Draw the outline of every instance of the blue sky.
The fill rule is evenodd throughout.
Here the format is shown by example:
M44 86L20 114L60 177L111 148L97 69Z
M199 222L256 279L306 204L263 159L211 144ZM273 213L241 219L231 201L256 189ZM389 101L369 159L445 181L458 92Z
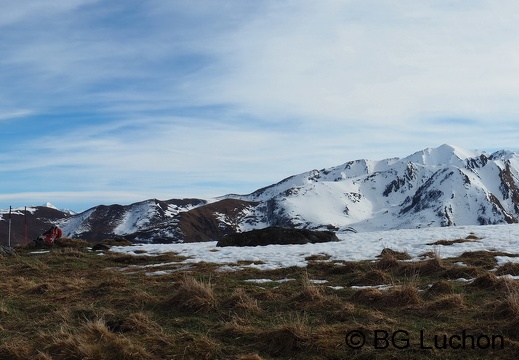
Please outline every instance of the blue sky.
M447 143L473 150L519 149L519 3L512 1L472 1L292 0L243 1L239 0L142 1L90 0L0 0L0 208L42 204L48 201L61 208L81 211L98 204L125 204L150 198L209 197L231 193L248 193L294 174L335 165L360 158L377 159L406 156L418 150Z

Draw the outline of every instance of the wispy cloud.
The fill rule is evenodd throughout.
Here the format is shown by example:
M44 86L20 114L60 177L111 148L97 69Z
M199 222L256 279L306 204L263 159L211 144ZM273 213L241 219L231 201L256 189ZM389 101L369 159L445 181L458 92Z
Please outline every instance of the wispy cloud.
M510 75L516 72L519 52L516 46L518 35L513 26L518 16L518 5L508 2L493 6L487 1L460 8L434 7L415 2L396 3L368 2L341 3L335 2L305 2L305 6L289 8L277 8L243 24L239 31L226 34L214 44L214 52L227 60L228 72L213 82L212 91L207 93L208 101L238 103L253 112L268 115L297 116L311 120L361 121L406 123L415 115L445 112L459 116L492 116L505 113L512 106L517 113L517 106L507 101L517 90L517 84Z
M450 143L469 148L517 148L519 101L518 69L519 5L512 1L424 2L269 0L259 2L198 0L189 2L85 0L0 2L0 48L0 121L8 125L0 149L1 192L11 200L10 194L102 193L105 200L111 191L119 202L123 194L138 194L149 197L247 192L298 172L335 165L352 159L403 156L420 149Z

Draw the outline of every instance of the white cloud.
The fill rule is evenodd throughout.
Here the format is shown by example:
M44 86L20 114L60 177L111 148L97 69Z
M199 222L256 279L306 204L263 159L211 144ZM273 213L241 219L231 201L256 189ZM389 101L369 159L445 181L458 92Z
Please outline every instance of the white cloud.
M9 204L15 208L20 208L26 206L35 206L42 205L52 200L55 205L59 208L64 209L68 208L74 211L83 211L90 207L103 204L108 205L115 203L126 204L130 202L138 202L151 197L144 197L150 194L135 192L101 191L45 191L43 192L23 192L7 194L0 194L0 202L3 204ZM105 203L103 199L109 200Z
M406 155L423 148L449 143L468 148L516 148L519 131L516 120L519 113L519 87L515 76L519 69L518 29L519 5L511 1L357 1L269 0L249 3L239 0L176 2L157 1L113 3L87 0L8 3L0 0L3 56L0 60L0 120L32 118L35 124L48 121L55 125L51 133L39 134L29 126L21 138L5 140L0 162L5 177L25 185L12 192L31 193L60 190L62 194L80 193L133 193L137 187L147 189L139 195L174 197L180 193L193 195L251 191L293 174L361 158L377 159ZM46 181L35 182L41 175Z
M19 118L23 118L32 115L34 112L30 110L24 109L20 110L16 110L16 111L0 113L0 121L6 120L10 120Z
M201 95L205 101L237 104L252 113L268 116L287 116L316 121L358 121L409 123L410 119L420 114L433 112L472 116L491 116L509 111L519 112L519 103L516 97L518 86L512 75L517 72L519 51L515 45L519 39L518 33L513 26L519 19L519 6L511 2L497 4L486 2L460 8L432 7L422 2L394 2L384 7L382 2L298 2L302 6L278 7L244 22L239 30L223 34L213 45L212 49L222 62L221 75L215 75L207 85L206 73L201 82L211 90Z
M18 0L15 2L7 0L2 0L0 3L2 10L0 13L0 26L8 25L19 22L30 21L36 17L42 17L70 12L77 9L82 6L95 3L101 0L40 0L36 1L30 0Z

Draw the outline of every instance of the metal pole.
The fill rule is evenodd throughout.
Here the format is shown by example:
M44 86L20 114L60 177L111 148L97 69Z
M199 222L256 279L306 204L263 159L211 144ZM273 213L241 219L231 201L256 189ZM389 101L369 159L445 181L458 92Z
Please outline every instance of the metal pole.
M27 208L25 205L24 218L24 244L27 245L27 213Z
M11 205L9 211L8 228L8 243L9 249L11 246Z

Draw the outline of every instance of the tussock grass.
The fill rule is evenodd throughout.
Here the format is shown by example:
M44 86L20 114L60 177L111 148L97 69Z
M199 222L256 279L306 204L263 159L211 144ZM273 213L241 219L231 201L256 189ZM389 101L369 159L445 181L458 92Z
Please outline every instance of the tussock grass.
M406 252L401 252L393 250L389 248L384 248L381 252L381 253L378 257L382 258L390 256L398 260L410 260L411 256Z
M262 360L264 359L257 354L248 354L246 355L240 355L234 359L238 360Z
M110 239L105 239L100 243L109 246L127 246L132 245L134 244L130 241L124 238L108 238Z
M326 297L323 291L321 286L313 284L310 280L309 276L307 272L305 272L301 280L301 290L295 295L294 300L297 301L323 301Z
M313 254L315 255L311 255L305 258L305 260L310 261L323 261L327 260L331 258L331 255L327 254Z
M499 278L494 274L489 272L475 278L474 281L473 280L472 285L479 288L491 290L502 289L506 287L506 280Z
M75 247L62 247L64 248L54 250L51 254L50 256L54 258L56 257L61 258L57 260L60 261L62 257L72 257L79 258L84 257L86 256L85 252Z
M507 262L501 266L496 269L496 275L507 275L518 276L519 274L519 263L515 263Z
M401 264L401 263L395 256L391 255L385 255L380 257L376 264L377 268L383 271L395 271L395 270L400 268Z
M227 301L226 304L230 309L236 312L244 313L249 314L256 314L262 311L259 305L257 300L248 295L246 291L240 287L235 289L234 293L231 296Z
M489 313L489 317L491 318L503 320L510 319L519 319L519 289L516 287L508 287L504 298L492 301L488 305Z
M391 284L393 281L391 276L386 272L376 269L369 271L361 276L361 277L352 281L350 285L359 286L365 286L380 285Z
M90 246L88 242L84 240L80 239L74 239L66 237L61 237L63 238L59 238L54 241L54 245L55 247L66 248L77 248L82 249L86 248Z
M462 296L458 294L447 294L449 295L444 295L440 297L433 301L427 303L424 307L425 309L430 310L436 311L438 310L449 311L462 309L464 308L464 304Z
M206 312L214 308L216 304L216 298L211 283L209 282L200 281L190 276L185 276L177 286L172 296L167 300L166 305L175 307L195 313L202 312Z
M462 278L465 279L472 279L484 274L485 270L479 267L475 266L451 266L453 267L446 268L443 272L442 277L448 279L458 279Z
M437 281L431 285L431 287L426 291L430 294L435 295L442 295L449 294L453 293L454 289L452 284L447 281L442 279L442 280Z
M425 245L438 245L447 246L460 243L474 242L475 241L471 238L467 238L463 239L445 240L440 240L432 243L428 243Z
M223 350L223 345L218 341L206 335L195 335L185 331L176 336L175 343L177 349L178 349L176 354L174 354L173 358L198 359L215 359L222 358Z
M167 254L163 256L123 255L106 252L103 257L70 241L70 246L48 248L48 252L33 253L27 248L17 249L17 256L1 258L0 267L0 359L38 359L45 360L68 359L283 359L386 359L409 358L420 360L441 357L447 359L514 358L519 351L519 281L499 278L495 275L513 272L514 268L506 264L496 271L492 264L498 252L468 253L453 259L444 259L434 252L422 261L404 261L405 255L386 250L376 261L334 262L319 256L310 257L307 268L292 268L264 271L250 268L232 272L215 271L219 266L212 264L194 264L183 270L179 254ZM408 331L411 338L417 339L422 328L429 334L449 334L464 329L477 333L505 335L506 348L497 352L448 350L418 351L413 342L409 351L391 348L376 351L369 345L355 352L345 345L345 334L354 329L364 330L369 344L376 329ZM180 270L158 276L145 276L147 264L160 269L172 266ZM353 289L352 284L374 286L384 284L392 285L386 290L371 288ZM253 279L296 279L292 281L260 283L243 281ZM460 278L474 280L470 283L451 280ZM322 284L313 283L311 279L328 280ZM458 266L456 262L464 262L469 266Z
M488 251L480 250L482 251L467 252L463 253L459 258L461 262L462 261L468 265L476 266L487 270L494 269L497 265L497 261L495 257L499 256L518 257L519 255L504 252L496 251Z
M375 265L377 269L395 275L411 277L417 274L424 275L430 275L439 273L445 270L445 267L441 258L437 252L431 252L429 257L424 260L416 262L407 262L401 260L408 260L410 256L406 253L402 253L396 252L390 249L384 249L380 255L378 260Z
M393 290L388 291L382 299L383 303L392 306L404 306L420 304L422 300L417 288L412 284L405 284Z
M151 359L151 354L146 351L143 347L134 343L124 336L113 333L101 319L87 322L78 328L73 328L63 327L57 333L51 334L43 334L40 339L45 344L44 352L49 355L54 359Z
M360 268L359 264L355 262L336 261L332 262L316 261L310 261L307 266L307 270L318 273L323 276L334 275L345 275L357 272Z
M270 355L275 356L293 356L298 353L301 353L311 346L313 338L312 330L308 324L307 318L303 316L298 316L285 320L283 323L270 330L265 331L261 336L262 342Z

